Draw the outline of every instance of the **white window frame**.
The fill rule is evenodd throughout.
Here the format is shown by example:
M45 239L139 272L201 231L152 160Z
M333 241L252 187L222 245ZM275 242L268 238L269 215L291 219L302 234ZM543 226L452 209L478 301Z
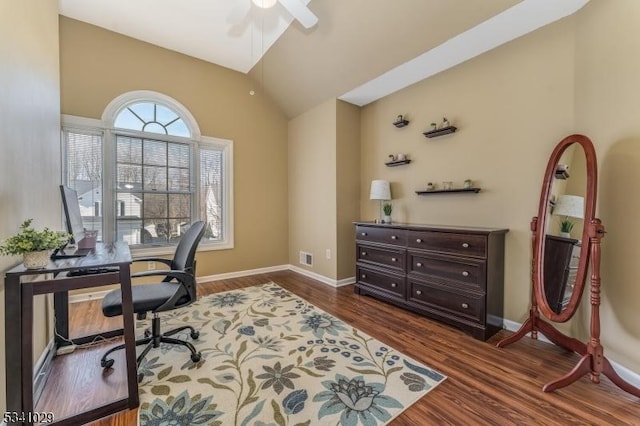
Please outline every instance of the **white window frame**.
M108 199L108 205L112 205L114 198L113 190L115 183L115 134L131 134L129 129L115 129L113 125L117 115L124 107L140 102L152 102L164 105L174 110L183 120L191 133L191 138L172 137L173 140L180 139L194 146L194 164L191 177L195 180L195 194L193 204L194 217L198 217L200 213L199 181L200 171L199 147L220 149L223 153L223 169L222 204L223 220L222 239L214 242L201 242L197 251L225 250L234 248L234 192L233 187L234 171L233 140L201 135L195 119L185 107L174 99L160 93L151 91L133 91L121 95L112 100L105 109L101 119L95 119L64 114L61 117L62 127L77 131L100 132L103 137L103 158L104 163L103 186L103 203ZM175 251L175 246L163 246L161 247L144 247L132 249L134 256L162 255L171 254ZM103 209L103 232L110 240L115 234L115 218L113 209ZM136 132L136 136L147 137L151 139L166 140L166 136L155 133Z

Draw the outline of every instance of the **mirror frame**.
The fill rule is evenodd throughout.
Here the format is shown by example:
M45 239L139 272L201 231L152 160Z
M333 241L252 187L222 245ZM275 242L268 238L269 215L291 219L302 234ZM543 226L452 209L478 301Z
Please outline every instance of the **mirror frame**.
M595 215L597 180L597 167L595 149L590 139L584 135L574 134L565 138L557 144L550 157L547 165L542 188L538 212L538 216L533 219L537 223L534 235L533 268L533 281L535 300L540 310L545 317L554 322L565 322L572 318L576 311L584 291L588 269L591 248L590 231ZM566 308L560 314L553 311L549 305L545 294L544 279L544 258L548 213L550 213L550 200L551 190L554 180L554 173L557 165L563 153L576 142L583 148L586 160L586 187L584 211L584 224L582 232L580 258L573 292Z

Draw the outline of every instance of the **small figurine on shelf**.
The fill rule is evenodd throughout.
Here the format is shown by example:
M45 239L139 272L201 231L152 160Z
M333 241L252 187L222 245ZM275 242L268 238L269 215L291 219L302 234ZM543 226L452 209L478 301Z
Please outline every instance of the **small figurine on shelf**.
M465 189L469 189L472 188L473 183L471 179L466 179L463 184L463 188Z
M431 182L428 182L427 185L427 190L430 191L435 189L435 185Z
M396 157L392 154L391 154L389 155L388 155L390 163L391 162L392 162L396 161Z
M445 117L443 117L443 120L441 128L445 128L450 126L450 124L449 120Z
M397 116L396 122L399 123L403 121L403 115L401 114Z
M433 121L430 125L431 127L431 131L433 131L437 130L437 124L434 122Z

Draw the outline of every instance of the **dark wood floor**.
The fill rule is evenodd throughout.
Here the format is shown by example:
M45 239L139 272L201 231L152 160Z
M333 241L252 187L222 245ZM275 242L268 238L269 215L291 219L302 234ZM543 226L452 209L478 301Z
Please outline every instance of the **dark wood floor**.
M309 301L315 305L415 359L421 361L448 376L447 380L405 411L391 423L395 426L414 425L640 425L640 400L620 390L605 378L597 385L584 378L568 387L552 393L543 393L540 387L567 372L575 365L578 357L550 344L526 338L504 349L495 349L495 343L511 333L503 330L487 342L478 341L455 329L364 296L353 294L353 285L336 289L292 272L273 273L220 281L199 285L199 293L204 295L273 281ZM116 395L126 395L121 369L114 368L109 375L104 375L98 361L107 344L96 348L78 350L72 354L55 358L54 369L61 374L52 375L38 407L39 411L55 411L57 419L74 410L108 400ZM71 311L72 334L82 335L119 325L113 320L102 317L98 301L74 304ZM129 426L137 423L136 409L93 422L91 426ZM116 357L116 366L124 362Z

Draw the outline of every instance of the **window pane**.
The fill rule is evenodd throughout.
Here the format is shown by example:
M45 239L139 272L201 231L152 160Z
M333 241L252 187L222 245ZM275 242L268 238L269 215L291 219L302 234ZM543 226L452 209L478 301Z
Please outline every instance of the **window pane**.
M168 224L167 219L150 219L144 221L144 228L142 232L143 236L143 244L166 244L169 240L169 228Z
M143 128L143 131L151 133L166 134L167 134L165 127L157 123L153 122L148 122L150 123L145 124Z
M222 231L223 218L222 215L223 211L222 206L223 197L222 190L223 154L221 150L207 149L201 149L200 154L200 217L207 221L207 227L204 238L210 240L219 240L223 238Z
M169 135L179 136L184 137L191 137L191 133L183 120L180 119L172 123L167 126L167 131Z
M126 242L131 245L135 245L142 244L143 236L143 232L142 221L131 218L116 218L117 241L122 241Z
M179 116L172 110L162 105L156 104L156 116L155 120L165 126L169 123L179 118Z
M167 163L167 143L159 141L145 140L144 143L144 164L151 165L158 165L165 166Z
M187 216L182 218L174 219L169 219L169 226L171 231L170 234L170 241L175 242L179 241L182 236L190 226L190 220Z
M84 134L66 129L63 134L66 149L65 156L66 177L64 184L77 191L83 225L86 229L98 231L98 239L103 240L102 210L103 206L102 181L103 174L102 157L102 136L93 134Z
M144 123L140 118L136 117L129 109L125 108L118 115L114 123L114 127L119 128L135 130L142 130Z
M117 164L117 180L118 184L117 188L121 190L141 190L142 184L142 168L141 166L125 164Z
M190 167L190 146L185 144L181 144L171 143L168 147L168 156L169 166L186 168Z
M184 192L189 191L190 184L189 179L189 169L180 169L170 168L168 171L168 191L182 191Z
M127 192L117 192L116 195L115 216L118 218L142 218L142 200L143 198L141 193Z
M190 198L191 198L189 194L169 194L169 218L191 217L190 206Z
M117 144L117 161L136 164L140 164L142 160L142 140L137 138L131 138L122 136L118 136L116 144Z
M148 191L167 191L167 169L164 167L146 166L143 168L144 178L144 183L143 190Z
M146 123L149 122L155 121L154 105L153 103L143 102L144 103L139 103L129 106L128 108L143 121Z
M143 195L143 215L145 219L151 218L154 219L162 218L166 219L168 215L168 194L153 194L147 193Z

